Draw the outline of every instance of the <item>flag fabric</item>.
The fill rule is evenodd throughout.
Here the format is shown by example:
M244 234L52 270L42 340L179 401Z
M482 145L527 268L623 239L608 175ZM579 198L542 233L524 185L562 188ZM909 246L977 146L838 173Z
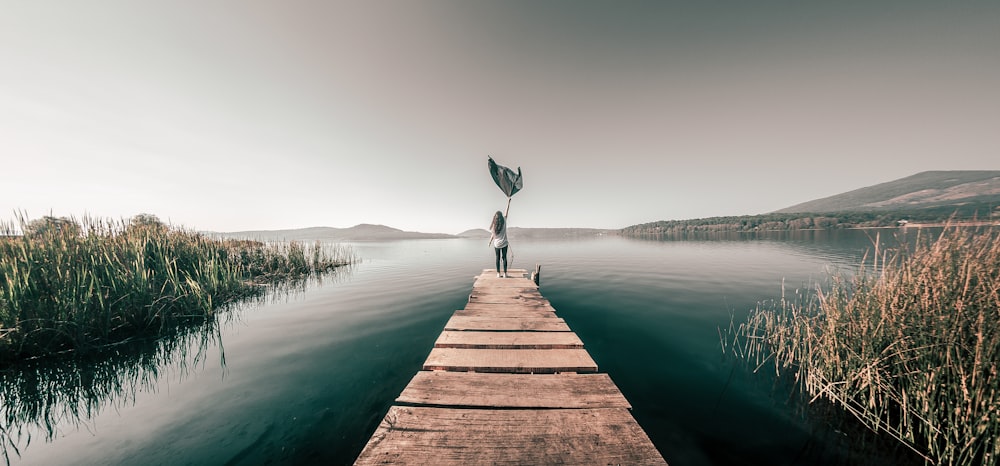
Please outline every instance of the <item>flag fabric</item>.
M490 172L497 186L510 198L522 188L523 184L521 170L518 166L517 173L506 167L499 165L490 157L488 157L488 164Z

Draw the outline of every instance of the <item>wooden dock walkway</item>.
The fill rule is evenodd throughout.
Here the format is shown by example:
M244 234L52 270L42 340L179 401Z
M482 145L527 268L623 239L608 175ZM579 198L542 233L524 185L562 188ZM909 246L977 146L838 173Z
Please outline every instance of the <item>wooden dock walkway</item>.
M629 412L631 406L607 374L601 373L576 334L572 332L522 269L510 270L511 278L497 278L494 270L486 270L477 277L467 305L452 316L424 364L392 406L354 464L360 465L381 464L428 464L445 465L492 464L667 464Z

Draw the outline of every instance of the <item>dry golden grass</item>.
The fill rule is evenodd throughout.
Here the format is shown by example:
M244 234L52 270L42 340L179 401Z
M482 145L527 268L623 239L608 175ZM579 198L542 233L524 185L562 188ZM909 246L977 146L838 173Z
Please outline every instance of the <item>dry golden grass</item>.
M1000 232L992 229L975 230L950 227L935 238L925 238L914 247L873 253L852 277L834 276L827 288L818 287L815 295L760 305L727 339L728 347L755 363L757 370L770 365L778 374L791 373L813 400L824 398L843 408L873 430L889 434L935 464L958 465L996 464L1000 455L1000 275Z

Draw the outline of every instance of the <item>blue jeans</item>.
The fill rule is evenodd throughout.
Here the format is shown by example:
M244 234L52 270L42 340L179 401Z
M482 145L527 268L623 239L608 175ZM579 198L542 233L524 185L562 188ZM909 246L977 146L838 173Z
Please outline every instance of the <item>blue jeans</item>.
M501 257L503 264L503 272L506 273L507 271L507 256L508 246L505 246L501 248L495 248L496 264L496 269L499 274L500 271Z

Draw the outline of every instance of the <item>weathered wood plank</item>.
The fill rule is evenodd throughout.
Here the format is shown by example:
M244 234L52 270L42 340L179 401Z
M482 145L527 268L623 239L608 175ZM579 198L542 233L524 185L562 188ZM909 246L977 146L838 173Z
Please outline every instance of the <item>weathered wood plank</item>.
M528 288L533 287L538 288L529 279L525 278L479 278L473 285L473 290L488 289Z
M533 293L524 293L496 292L492 291L484 292L474 291L469 294L469 303L501 303L505 304L516 303L522 303L537 306L544 306L550 302L537 292Z
M493 303L480 303L471 302L466 303L463 310L477 310L508 311L525 310L549 312L556 312L556 309L549 303L538 304L534 303L503 304Z
M534 306L549 304L548 300L541 296L519 295L513 295L490 293L484 293L480 294L470 294L468 301L470 303L481 303L504 304L513 306L524 305L536 305Z
M517 287L498 288L494 287L484 287L473 289L469 296L475 296L484 297L488 296L503 297L518 297L528 299L545 299L538 290L528 289Z
M529 278L517 276L519 277L510 276L506 278L498 278L494 275L490 277L478 277L473 285L473 289L484 288L539 288Z
M481 284L488 283L502 284L516 281L520 283L525 283L534 286L534 284L531 280L527 278L528 271L525 269L508 269L507 273L508 277L496 277L497 272L493 269L484 269L481 274L475 277L477 283Z
M550 305L538 305L526 303L512 304L480 303L468 303L459 311L464 311L465 314L455 314L458 315L474 315L504 317L529 317L533 315L543 316L541 315L550 316L557 311Z
M558 318L554 312L547 310L543 307L534 307L516 308L512 309L504 307L492 308L472 308L466 307L466 309L456 311L453 315L467 317L487 317L510 318L537 318L541 319L546 318Z
M495 317L470 317L453 315L445 325L445 330L460 330L465 331L472 330L495 331L571 331L562 318L517 318Z
M597 365L585 349L478 349L456 348L433 348L424 363L423 370L471 371L478 372L537 373L578 372L597 372Z
M571 332L507 332L485 331L451 331L445 330L439 337L435 343L435 348L467 348L490 349L562 349L583 348L583 343L575 333Z
M528 272L528 270L523 268L508 268L507 272L510 274L514 274L518 273L520 274L524 274ZM492 268L484 268L481 273L481 277L483 275L488 276L495 277L496 269Z
M355 464L424 464L431 462L438 465L505 464L667 464L627 410L619 408L583 409L522 410L518 409L501 410L457 409L393 406L361 454Z
M631 408L631 406L607 374L520 374L419 371L395 401L399 403L486 408Z

